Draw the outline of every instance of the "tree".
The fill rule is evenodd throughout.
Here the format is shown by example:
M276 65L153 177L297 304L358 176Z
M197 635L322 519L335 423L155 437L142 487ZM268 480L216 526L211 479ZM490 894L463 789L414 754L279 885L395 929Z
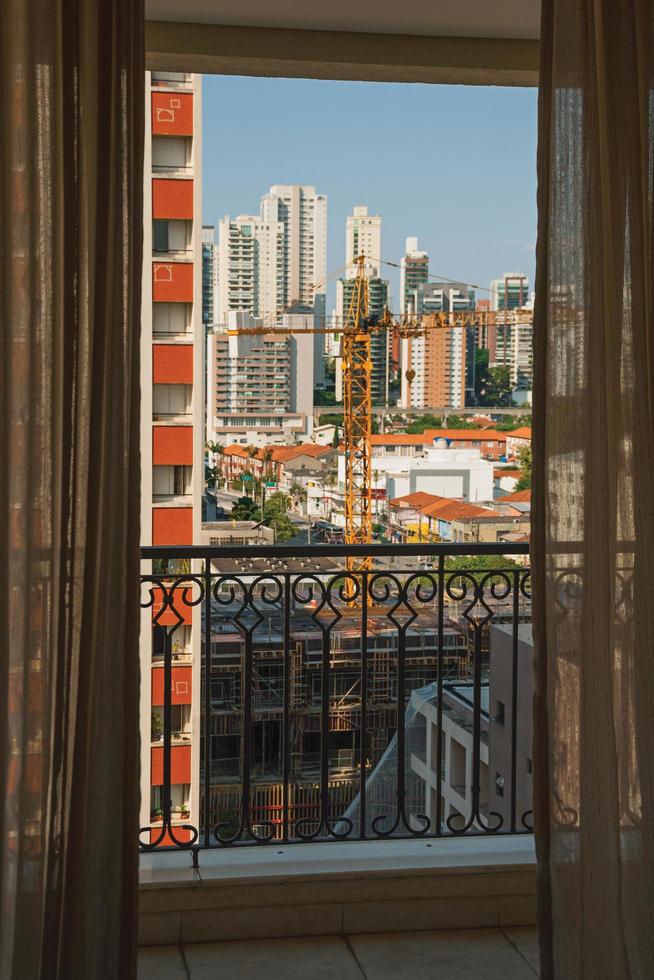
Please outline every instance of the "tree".
M273 449L271 447L267 447L262 454L262 458L264 463L266 478L270 478L272 470Z
M334 432L331 445L332 445L332 448L338 449L340 442L339 427L335 425L334 428Z
M509 367L489 367L489 353L487 349L479 348L475 351L475 382L474 386L476 405L487 407L510 407L512 403L512 387Z
M422 433L427 429L442 427L442 418L440 418L428 413L416 418L407 425L407 433L414 433L418 434Z
M516 491L531 489L532 469L532 453L531 446L523 446L518 449L518 458L521 474L515 486Z
M445 568L447 572L475 570L473 576L478 583L489 571L502 570L516 568L522 568L522 566L512 558L500 555L474 555L474 544L470 544L473 553L469 556L450 556L445 559ZM502 576L493 576L485 582L485 587L494 582L503 582ZM452 583L456 587L456 576L452 575L447 578L446 584Z
M247 496L242 496L234 504L232 508L231 515L234 520L243 521L259 521L261 517L260 509L252 498Z
M205 448L207 455L205 465L205 480L207 487L216 489L218 478L222 476L223 464L223 459L225 451L225 447L220 443L209 441L205 444ZM220 462L216 463L216 457L220 457Z
M287 514L289 503L289 498L285 493L277 492L272 494L265 504L263 514L263 518L265 525L273 529L275 533L275 539L278 544L294 537L297 533L297 528L289 518Z

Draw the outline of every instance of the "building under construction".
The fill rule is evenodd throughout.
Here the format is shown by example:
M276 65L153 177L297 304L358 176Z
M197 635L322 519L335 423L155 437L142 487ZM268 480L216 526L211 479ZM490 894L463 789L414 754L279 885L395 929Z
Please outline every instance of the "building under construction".
M331 611L323 617L309 602L291 610L286 657L283 605L260 602L248 610L253 620L239 616L238 607L220 604L220 615L212 616L211 645L211 812L222 827L238 826L246 752L249 756L248 775L251 825L273 825L279 832L282 824L284 755L287 759L289 818L291 828L302 821L306 831L319 818L321 789L328 773L330 820L337 820L359 791L361 776L373 770L395 735L399 700L398 679L399 630L389 618L390 604L373 606L368 610L365 651L362 647L361 608L343 603L337 623ZM471 675L470 625L460 617L445 619L439 636L437 611L433 603L418 603L418 616L404 631L402 683L405 704L413 691L438 679L438 646L441 641L443 679L469 679ZM251 688L249 738L244 730L246 670ZM364 759L361 766L362 693L365 697ZM365 688L362 692L362 655L366 658ZM328 695L323 699L323 682L327 679Z

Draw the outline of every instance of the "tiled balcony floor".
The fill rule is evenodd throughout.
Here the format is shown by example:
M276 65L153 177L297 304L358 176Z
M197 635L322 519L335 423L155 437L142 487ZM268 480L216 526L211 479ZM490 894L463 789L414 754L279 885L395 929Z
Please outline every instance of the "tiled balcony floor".
M188 944L183 947L151 947L139 950L139 980L262 980L370 980L499 980L531 980L538 975L537 931L531 927L512 927L503 929L474 929L451 931L369 934L329 937Z

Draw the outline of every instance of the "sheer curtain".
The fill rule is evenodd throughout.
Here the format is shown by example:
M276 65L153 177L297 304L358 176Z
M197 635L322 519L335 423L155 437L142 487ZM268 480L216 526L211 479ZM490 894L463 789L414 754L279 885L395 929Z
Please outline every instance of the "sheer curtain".
M539 916L543 976L572 980L579 977L642 978L654 976L654 341L652 222L654 4L650 0L544 0L539 118L539 215L535 367L533 552L537 659L536 730L536 825L540 875Z
M0 397L0 763L4 791L0 805L0 975L4 978L128 978L135 975L138 791L138 557L139 528L138 347L141 269L143 104L144 100L143 17L140 0L1 0L0 11Z

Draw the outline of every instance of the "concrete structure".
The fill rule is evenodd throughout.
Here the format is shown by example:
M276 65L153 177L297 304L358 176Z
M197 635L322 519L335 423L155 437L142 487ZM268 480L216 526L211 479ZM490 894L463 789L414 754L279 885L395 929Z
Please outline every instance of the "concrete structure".
M191 545L199 541L204 470L204 333L202 324L201 147L201 78L193 74L148 72L146 78L146 115L144 186L144 249L141 345L141 544L146 545ZM173 822L198 822L200 737L200 616L190 608L172 638L173 729L176 733L171 754ZM159 607L156 603L141 616L141 791L140 826L148 826L162 803L162 750L158 735L163 703L163 630L174 622L166 619L154 628L151 620ZM191 816L181 819L182 807L189 807ZM178 830L181 839L188 832Z
M365 267L366 275L371 278L381 278L381 215L368 215L368 207L359 205L353 208L353 213L346 218L346 278L350 279L356 277L357 269L354 260L362 254L366 257Z
M402 371L400 405L417 408L436 405L460 408L470 403L474 389L474 352L476 340L474 327L430 330L425 336L406 340L402 342L402 361L407 367ZM439 312L455 312L459 310L475 309L475 292L459 282L438 284L425 282L415 288L408 302L418 315ZM407 370L413 372L413 379L407 377Z
M531 623L512 624L497 623L490 627L490 669L481 688L480 805L482 819L495 823L498 818L488 818L493 811L502 817L502 830L511 828L511 775L512 771L513 633L517 629L517 691L515 781L517 829L523 829L521 818L532 810L533 735L532 712L533 690L533 648ZM473 753L473 685L466 683L446 683L443 694L442 731L443 753L441 814L444 820L450 819L455 826L464 824L472 817ZM435 686L412 693L410 707L424 722L424 741L419 750L411 755L410 769L424 784L425 813L434 821L436 814L438 721Z
M252 521L239 521L230 520L215 522L203 522L200 537L200 543L208 547L254 545L269 545L274 544L274 531L260 522Z
M314 335L301 333L313 327L313 316L301 314L285 314L280 319L281 324L293 331L288 336L270 335L230 335L227 331L255 325L257 321L250 314L230 311L227 317L227 328L218 327L208 334L207 375L207 435L212 442L239 441L244 444L264 445L271 441L288 442L290 435L310 437L313 424L313 391Z
M219 268L218 247L215 241L215 227L202 225L202 321L206 330L215 322L218 306L218 280Z
M493 497L493 464L481 458L479 449L450 449L442 447L429 448L419 457L383 455L375 459L373 467L385 481L387 495L389 499L422 490L439 496L470 501L491 501ZM345 461L342 453L339 457L339 484L344 486L345 470Z

